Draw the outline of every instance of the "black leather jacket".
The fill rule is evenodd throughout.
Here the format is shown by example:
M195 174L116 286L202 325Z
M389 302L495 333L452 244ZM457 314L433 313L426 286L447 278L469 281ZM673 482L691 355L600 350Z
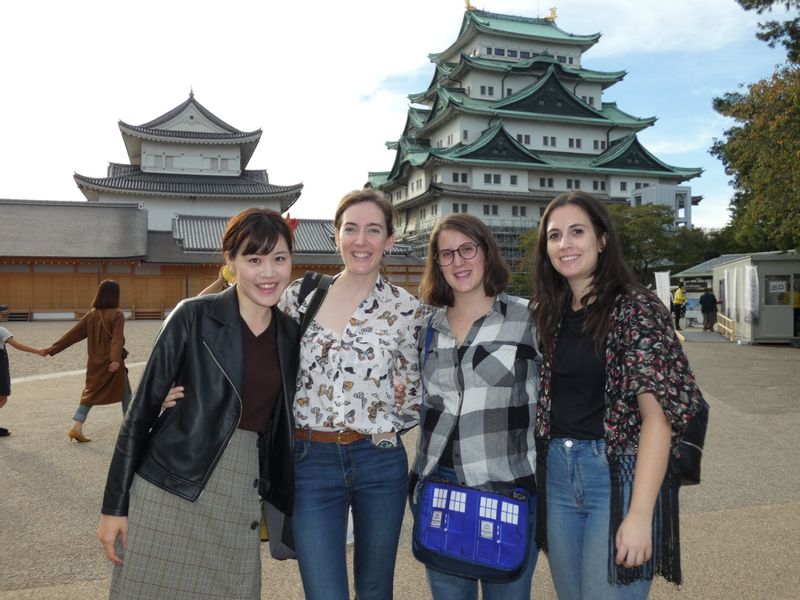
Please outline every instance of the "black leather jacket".
M241 412L241 395L243 371L241 323L235 285L222 293L188 299L180 302L164 322L120 431L109 471L102 507L102 514L127 516L130 485L135 473L157 486L192 502L198 498L239 423ZM260 471L259 494L290 516L293 509L294 479L293 439L294 423L292 410L298 361L298 325L275 307L271 314L277 325L278 358L282 375L283 395L275 405L269 432L259 436ZM161 412L161 404L173 383L185 386L185 396L174 408Z

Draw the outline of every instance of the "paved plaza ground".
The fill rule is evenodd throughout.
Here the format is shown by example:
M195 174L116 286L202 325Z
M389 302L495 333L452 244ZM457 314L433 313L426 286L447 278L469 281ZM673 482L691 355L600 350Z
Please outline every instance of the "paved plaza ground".
M688 330L685 345L691 364L712 410L701 485L681 491L684 584L681 591L661 580L653 584L651 599L742 599L787 600L800 598L800 350L785 346L744 346L721 342L719 335ZM13 392L6 407L0 410L0 425L11 429L12 436L0 439L0 600L94 600L108 597L110 568L94 535L107 468L121 417L120 406L100 407L92 410L84 430L94 441L80 445L70 441L66 434L84 382L85 344L46 359L9 348ZM411 518L407 513L400 543L394 595L400 600L429 598L423 570L410 554ZM263 598L287 600L303 598L296 563L271 561L264 547ZM160 323L149 320L126 323L131 381L135 387ZM73 324L65 322L4 323L22 342L37 347L48 346ZM544 556L539 556L533 598L555 599ZM411 456L417 435L415 430L405 438Z

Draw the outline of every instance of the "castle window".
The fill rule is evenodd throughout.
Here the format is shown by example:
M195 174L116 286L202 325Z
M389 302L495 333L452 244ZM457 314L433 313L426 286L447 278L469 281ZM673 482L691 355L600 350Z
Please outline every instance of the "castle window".
M510 175L510 185L515 186L518 184L518 176L516 175Z
M625 181L621 181L620 184L620 191L627 191L627 182Z
M515 58L519 55L518 54L517 50L513 50L509 49L507 52L508 57L512 57Z

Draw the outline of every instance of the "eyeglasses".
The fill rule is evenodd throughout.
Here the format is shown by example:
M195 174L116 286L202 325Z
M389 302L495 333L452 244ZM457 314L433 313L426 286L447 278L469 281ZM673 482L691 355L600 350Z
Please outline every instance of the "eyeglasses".
M434 256L434 260L441 266L448 266L454 261L456 251L464 260L472 260L477 254L479 244L475 242L465 242L456 249L454 250L447 249L439 250Z

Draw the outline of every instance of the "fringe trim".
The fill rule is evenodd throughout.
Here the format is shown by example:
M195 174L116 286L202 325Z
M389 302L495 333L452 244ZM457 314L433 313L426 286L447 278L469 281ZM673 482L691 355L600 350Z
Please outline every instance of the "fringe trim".
M615 541L616 533L629 509L635 466L635 456L619 456L611 459L610 469L611 475L611 512L609 532L608 557L608 582L617 585L625 585L641 579L652 580L656 574L679 586L682 582L680 552L678 484L668 471L662 484L654 509L652 537L653 541L653 558L639 567L627 568L615 564L616 548Z
M547 452L549 444L547 440L542 440L536 437L536 474L537 500L537 508L535 537L537 546L540 550L546 554L548 553L547 531L547 489L546 485L547 477Z

